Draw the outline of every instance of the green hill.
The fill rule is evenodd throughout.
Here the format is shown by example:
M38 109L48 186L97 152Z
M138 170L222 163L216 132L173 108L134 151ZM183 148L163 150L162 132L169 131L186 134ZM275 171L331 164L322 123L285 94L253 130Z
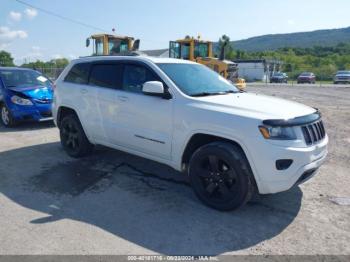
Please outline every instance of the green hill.
M350 27L346 28L336 29L323 30L319 30L310 32L306 32L283 34L277 34L265 35L232 42L235 50L236 49L247 51L257 51L274 50L285 47L294 47L307 48L315 46L334 46L340 43L350 43Z

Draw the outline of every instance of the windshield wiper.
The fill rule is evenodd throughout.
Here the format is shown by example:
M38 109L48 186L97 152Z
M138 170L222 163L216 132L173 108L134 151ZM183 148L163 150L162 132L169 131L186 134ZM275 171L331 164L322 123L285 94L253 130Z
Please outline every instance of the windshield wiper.
M213 92L203 92L192 94L190 95L193 97L209 96L216 95L223 95L231 93L235 93L238 91L230 90L225 90L227 91Z

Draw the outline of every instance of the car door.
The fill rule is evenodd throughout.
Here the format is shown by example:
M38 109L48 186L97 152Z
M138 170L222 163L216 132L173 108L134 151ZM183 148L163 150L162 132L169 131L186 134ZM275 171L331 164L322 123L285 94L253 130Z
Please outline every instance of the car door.
M92 64L89 80L89 86L95 87L97 90L97 98L96 100L98 105L96 109L96 112L100 119L101 123L101 129L96 137L99 142L105 144L112 144L116 142L116 138L118 135L116 128L118 125L119 118L118 117L120 108L116 90L121 88L122 83L122 79L123 67L120 63L112 61L100 61Z
M116 91L118 108L115 126L106 127L107 129L112 128L109 133L114 142L118 145L126 147L144 153L149 154L166 159L170 159L171 153L171 146L173 126L172 118L173 110L173 100L147 95L142 92L142 87L145 82L150 81L161 81L160 77L149 67L142 63L128 62L124 62L123 69L123 73L121 89Z

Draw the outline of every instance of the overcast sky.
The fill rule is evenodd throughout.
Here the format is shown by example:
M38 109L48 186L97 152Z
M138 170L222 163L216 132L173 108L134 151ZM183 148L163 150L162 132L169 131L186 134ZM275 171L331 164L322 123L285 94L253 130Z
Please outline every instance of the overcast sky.
M22 0L35 6L90 25L109 31L115 28L117 33L136 37L141 39L141 49L148 49L167 48L169 40L175 40L186 35L196 36L200 34L203 39L216 41L223 34L228 34L233 41L259 35L305 31L346 27L350 25L349 15L350 5L349 0L248 0L241 1L225 0L218 1L210 0L137 0L130 1L110 0L89 1L85 0L61 0L57 1L41 0ZM89 35L100 32L96 29L88 28L47 14L39 10L28 7L14 0L0 0L0 50L10 51L16 59L17 64L38 59L47 60L60 57L72 58L90 54L92 50L85 48L85 40Z

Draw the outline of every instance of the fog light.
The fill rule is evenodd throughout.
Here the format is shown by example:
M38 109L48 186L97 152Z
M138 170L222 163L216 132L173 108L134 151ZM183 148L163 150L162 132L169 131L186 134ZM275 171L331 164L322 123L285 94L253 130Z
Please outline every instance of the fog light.
M277 160L276 163L276 169L279 170L285 170L289 168L293 162L293 160L289 159L279 159L281 160Z

